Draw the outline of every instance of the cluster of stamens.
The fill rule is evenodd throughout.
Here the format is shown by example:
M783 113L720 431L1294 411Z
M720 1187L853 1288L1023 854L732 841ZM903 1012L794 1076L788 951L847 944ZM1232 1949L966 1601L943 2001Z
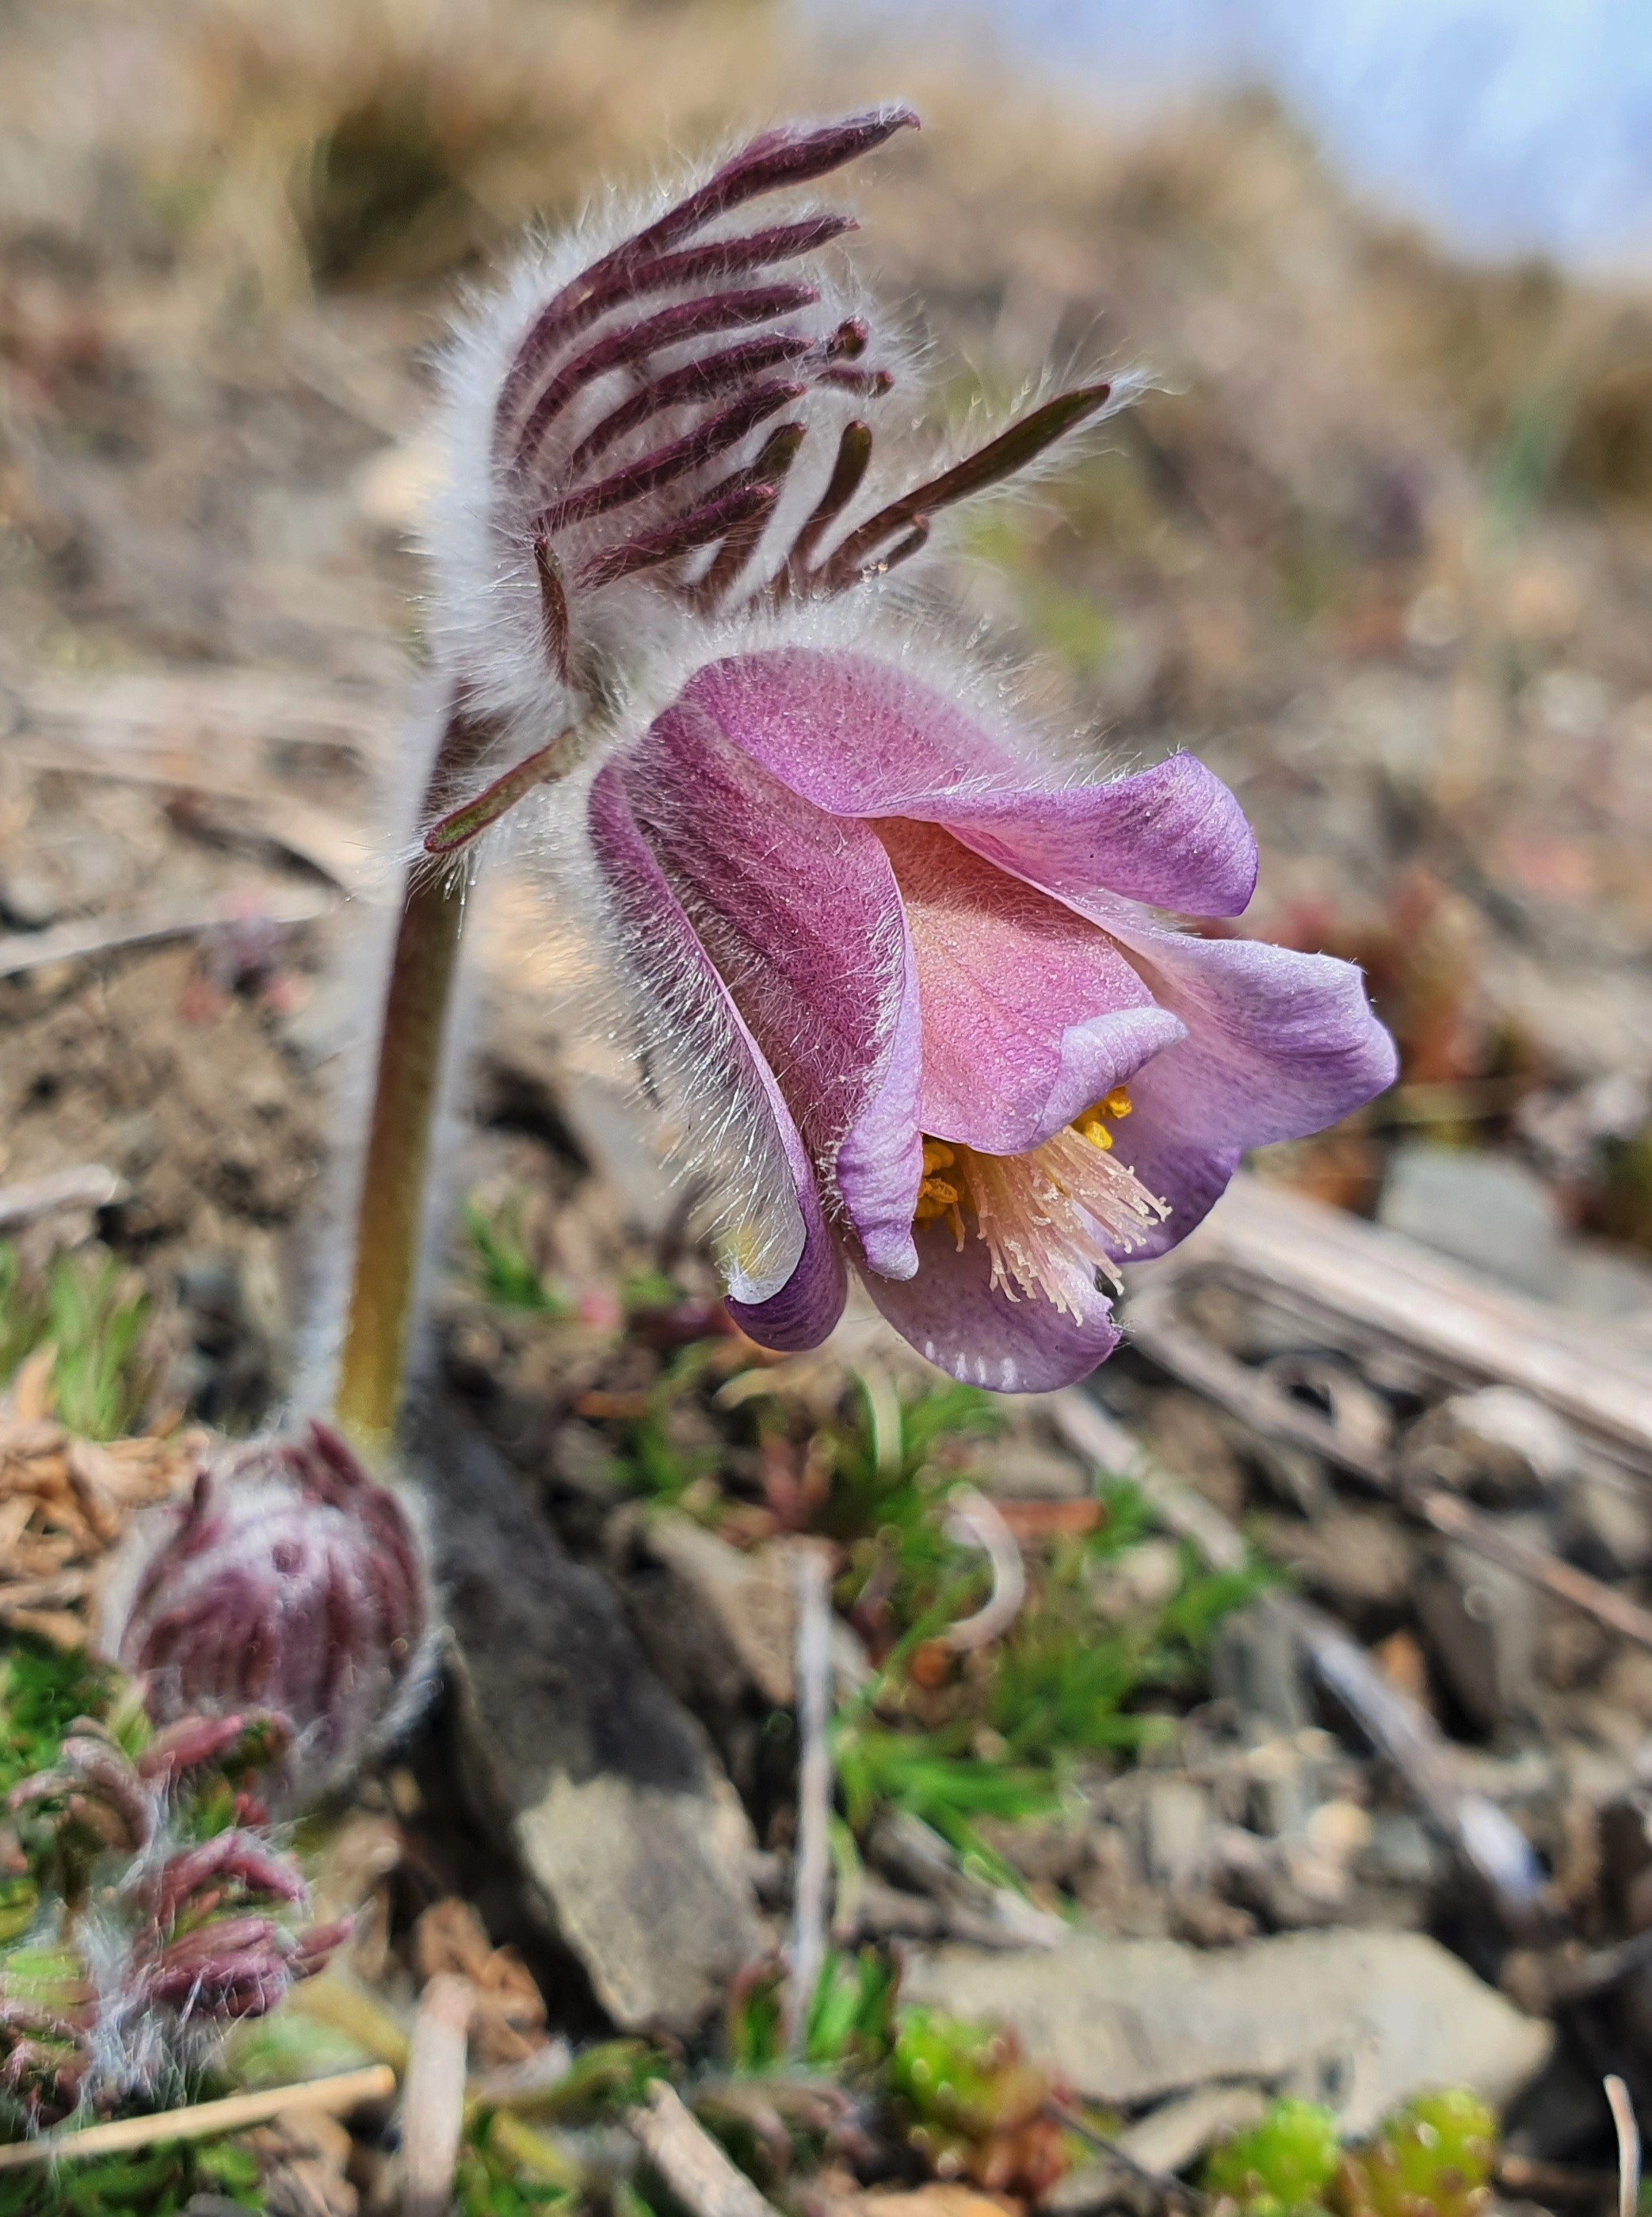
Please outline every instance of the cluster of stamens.
M960 1253L966 1244L966 1211L989 1249L992 1286L1011 1300L1042 1297L1078 1320L1085 1290L1094 1291L1098 1273L1117 1288L1120 1283L1113 1257L1133 1251L1170 1213L1168 1202L1153 1195L1115 1155L1113 1126L1132 1113L1129 1088L1118 1085L1049 1140L1020 1155L1001 1157L926 1135L923 1140L923 1176L915 1211L915 1226L947 1220Z

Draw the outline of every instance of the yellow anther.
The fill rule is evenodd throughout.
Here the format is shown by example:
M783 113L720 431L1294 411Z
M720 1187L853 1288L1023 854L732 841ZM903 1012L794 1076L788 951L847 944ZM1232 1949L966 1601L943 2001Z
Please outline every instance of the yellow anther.
M1133 1104L1127 1087L1121 1085L1113 1088L1100 1101L1094 1103L1073 1121L1071 1128L1090 1144L1104 1152L1113 1151L1113 1137L1104 1120L1121 1120L1131 1114Z
M952 1165L956 1159L954 1149L946 1143L927 1136L922 1140L923 1170L927 1177L935 1171Z

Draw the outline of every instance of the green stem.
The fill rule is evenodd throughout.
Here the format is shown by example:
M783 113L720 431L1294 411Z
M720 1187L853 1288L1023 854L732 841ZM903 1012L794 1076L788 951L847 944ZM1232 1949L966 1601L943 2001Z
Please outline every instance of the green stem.
M354 1269L338 1384L336 1414L345 1430L370 1449L389 1445L398 1414L424 1216L432 1124L439 1092L452 989L457 969L467 887L466 869L437 871L422 859L410 866L389 975L357 1220ZM428 821L490 737L455 702L429 778L422 815Z

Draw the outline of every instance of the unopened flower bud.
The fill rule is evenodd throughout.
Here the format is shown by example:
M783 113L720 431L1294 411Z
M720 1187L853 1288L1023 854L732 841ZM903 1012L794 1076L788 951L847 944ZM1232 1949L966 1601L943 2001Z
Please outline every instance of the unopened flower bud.
M170 1505L141 1522L115 1567L104 1599L100 1636L106 1652L146 1683L146 1706L157 1724L262 1708L290 1720L294 1743L275 1775L287 1804L305 1804L345 1780L405 1717L426 1671L430 1615L421 1546L403 1503L370 1479L338 1435L314 1422L296 1436L255 1441L202 1471L188 1504Z

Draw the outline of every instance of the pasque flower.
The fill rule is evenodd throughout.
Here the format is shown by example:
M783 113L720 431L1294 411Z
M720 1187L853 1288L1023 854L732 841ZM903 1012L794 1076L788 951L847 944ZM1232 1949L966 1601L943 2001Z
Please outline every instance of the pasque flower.
M953 1375L1001 1390L1045 1389L1082 1375L1113 1349L1119 1263L1162 1253L1200 1220L1249 1147L1319 1130L1391 1083L1395 1055L1351 966L1231 936L1189 936L1166 917L1236 917L1254 887L1256 846L1233 794L1188 755L1108 782L1078 782L948 638L946 617L900 590L943 510L1016 472L1119 398L1105 383L1057 394L904 492L885 481L883 415L909 372L870 300L774 274L849 227L817 209L741 228L733 213L751 199L811 181L915 120L893 108L834 126L767 133L675 203L534 262L455 355L447 420L453 491L435 541L442 649L453 683L528 755L428 831L433 852L460 845L555 762L564 726L576 727L592 883L627 978L650 1078L681 1088L734 1185L723 1239L733 1314L758 1341L787 1350L817 1344L841 1314L851 1268L900 1332Z
M332 1428L311 1421L303 1430L231 1447L200 1473L189 1501L151 1509L139 1522L114 1566L101 1609L100 1640L108 1654L143 1680L149 1714L157 1723L260 1707L285 1720L292 1743L271 1775L280 1799L301 1806L344 1780L393 1732L428 1674L432 1622L420 1541L402 1501L372 1479Z

